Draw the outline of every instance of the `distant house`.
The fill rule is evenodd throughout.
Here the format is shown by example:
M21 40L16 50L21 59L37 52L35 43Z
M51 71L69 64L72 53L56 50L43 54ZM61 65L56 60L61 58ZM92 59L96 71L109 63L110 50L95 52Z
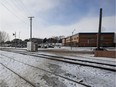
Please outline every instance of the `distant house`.
M42 43L42 39L38 38L32 38L32 42L39 44Z
M77 34L76 34L72 36L67 37L62 39L62 45L67 46L73 46L86 47L91 46L92 47L96 47L97 45L97 37L98 33L79 33ZM110 47L114 46L114 33L112 32L104 33L106 32L102 33L101 34L101 46L104 47L102 46Z

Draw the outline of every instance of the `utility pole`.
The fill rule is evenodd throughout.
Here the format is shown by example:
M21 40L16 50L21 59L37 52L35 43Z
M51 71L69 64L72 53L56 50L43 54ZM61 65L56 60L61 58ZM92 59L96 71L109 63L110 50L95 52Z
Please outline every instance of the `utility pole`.
M99 28L97 38L97 50L100 50L101 38L101 32L102 20L102 8L100 8L100 12L99 23Z
M32 18L35 18L33 16L31 17L27 17L30 18L30 41L32 41Z

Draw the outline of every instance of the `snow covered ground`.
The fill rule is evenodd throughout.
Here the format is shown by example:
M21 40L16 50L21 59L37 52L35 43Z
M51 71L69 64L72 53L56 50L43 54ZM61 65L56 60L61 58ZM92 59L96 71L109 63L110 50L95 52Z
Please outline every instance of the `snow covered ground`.
M58 50L67 51L91 51L89 52L93 51L94 47L71 47L73 48L69 47L59 47L61 48L57 47L53 47L55 48L38 48L38 50L56 50L60 51Z
M2 63L4 64L19 74L24 77L28 80L32 82L38 87L85 87L81 85L69 80L62 78L56 75L58 75L77 81L79 81L85 84L90 85L93 87L116 87L115 81L116 76L116 72L115 72L94 68L78 65L70 64L56 61L47 59L40 58L38 57L34 57L26 55L23 55L15 53L8 52L2 51L0 51L0 63ZM3 85L5 84L9 86L10 87L16 87L14 86L21 87L30 87L29 84L25 83L24 85L25 81L19 78L14 74L13 74L16 79L17 77L17 80L15 80L12 76L11 72L7 70L1 64L0 66L0 86L1 84ZM30 65L37 67L38 67L38 69L27 65L24 64L31 64ZM15 61L11 59L10 59L7 57L14 58L15 60L19 60L17 61ZM13 86L12 85L16 83L18 84ZM42 52L35 52L38 53L44 53ZM48 53L46 54L50 55L52 54ZM82 56L84 55L80 55L80 59ZM10 77L10 81L8 80ZM4 84L1 83L4 82ZM22 63L20 62L24 62ZM5 76L2 76L3 75Z
M18 77L18 76L11 72L7 69L5 68L0 64L0 87L32 87L30 84L26 83L27 82L23 80Z
M75 51L92 51L97 47L67 47L61 46L63 47L58 48L60 47L48 48L46 49L57 50L62 50ZM116 48L114 47L103 47L106 49L110 51L116 51ZM40 48L39 48L40 50L42 49Z
M59 70L55 71L58 73L62 73L63 70L59 68L61 67L57 65L52 66L52 64L48 59L49 63L46 62L48 61L41 61L41 59L36 60L38 59L28 56L26 56L14 53L5 52L1 51L0 54L0 63L2 63L14 71L22 76L36 85L36 87L85 87L81 85L71 81L57 76L48 72L43 71L42 69L45 69L44 67L46 67L46 64L50 64L47 66L51 69L52 67L53 69L57 68ZM10 87L29 87L28 85L26 86L20 83L21 82L16 80L14 83L14 76L13 78L11 73L10 75L11 71L10 73L8 72L5 73L4 71L5 71L6 68L0 68L1 76L0 78L2 82L3 81ZM36 66L40 67L41 69L37 69L27 65L21 63L8 58L2 55L7 54L7 56L10 56L25 63L26 63ZM5 86L6 85L1 83L0 85L4 85L2 86L5 87ZM2 72L4 72L4 76L5 74L5 77L1 75L3 74ZM9 79L10 79L10 82L6 81ZM19 84L15 84L15 82L17 83ZM20 78L17 79L21 80ZM2 65L1 67L3 67ZM52 73L54 73L53 71Z
M52 52L40 52L38 53L34 53L37 54L43 54L48 55L59 56L63 57L76 59L83 60L92 61L102 63L111 64L116 65L116 59L115 58L101 57L94 57L94 54L83 54L77 53L79 54L75 53L70 53L72 54L68 53L64 53Z

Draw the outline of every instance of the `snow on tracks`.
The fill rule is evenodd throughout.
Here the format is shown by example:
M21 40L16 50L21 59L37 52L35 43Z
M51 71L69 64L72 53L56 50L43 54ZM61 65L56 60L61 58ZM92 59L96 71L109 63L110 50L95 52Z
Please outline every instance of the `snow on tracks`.
M2 55L0 58L0 62L2 62L1 64L8 69L13 72L17 75L21 75L19 76L25 79L29 81L27 82L33 83L31 84L35 87L52 87L50 86L55 87L86 87L82 85L81 84L77 84L76 82L71 81L68 79L63 78L57 75L57 76L54 74L47 72L46 73L44 69L44 72L41 68L41 70L31 66L25 64L12 59L9 58L11 57L7 57ZM88 87L90 86L85 85ZM5 64L2 64L3 63Z

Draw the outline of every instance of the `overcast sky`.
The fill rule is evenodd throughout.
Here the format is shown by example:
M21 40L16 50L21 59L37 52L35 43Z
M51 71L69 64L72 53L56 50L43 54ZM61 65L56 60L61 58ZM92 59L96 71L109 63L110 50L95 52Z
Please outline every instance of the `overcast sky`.
M3 31L7 32L10 36L11 41L14 38L12 34L12 33L16 32L17 34L17 38L20 38L24 40L24 39L29 38L30 34L29 33L29 22L30 22L28 17L30 16L34 16L33 21L33 37L38 38L46 38L54 36L61 36L59 35L69 36L71 35L73 30L75 29L74 34L78 33L79 32L96 32L98 31L99 17L99 9L102 8L103 8L103 14L102 31L109 32L116 32L116 21L115 23L116 17L116 13L115 15L116 9L115 4L116 4L115 0L0 0L0 31Z

